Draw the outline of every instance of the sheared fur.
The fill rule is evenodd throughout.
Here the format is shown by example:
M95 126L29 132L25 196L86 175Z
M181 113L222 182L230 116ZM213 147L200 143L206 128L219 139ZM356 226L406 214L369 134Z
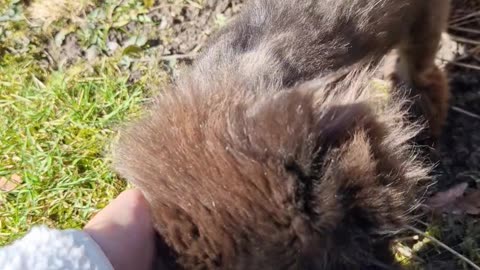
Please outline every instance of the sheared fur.
M151 204L158 231L172 259L171 269L382 269L395 267L389 245L392 236L406 223L421 194L421 181L427 179L428 167L422 164L411 145L411 140L420 129L407 120L406 93L394 92L388 101L379 98L371 88L372 68L393 46L400 46L400 59L395 81L410 84L421 97L416 103L423 104L426 100L437 110L424 112L436 122L443 112L443 98L436 106L433 98L449 95L445 84L428 84L429 74L444 76L433 64L433 57L448 9L448 1L367 0L251 0L236 20L218 34L184 76L157 98L149 109L150 113L124 130L115 149L115 167L120 174L143 190ZM425 23L434 18L439 20L437 25Z

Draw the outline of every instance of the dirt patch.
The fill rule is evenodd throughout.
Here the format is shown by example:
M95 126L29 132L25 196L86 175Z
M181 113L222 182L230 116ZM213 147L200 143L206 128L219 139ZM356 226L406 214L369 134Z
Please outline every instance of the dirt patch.
M480 96L480 69L476 69L480 66L478 45L476 41L480 40L480 31L469 31L469 29L480 29L480 20L478 16L467 17L475 10L480 10L480 1L464 0L453 1L454 8L451 17L452 25L449 32L464 48L463 53L458 55L447 67L452 92L451 109L449 113L448 122L444 132L440 149L441 155L440 173L438 187L442 189L457 183L467 181L474 185L480 184L480 116Z
M443 135L441 147L441 172L443 175L439 176L439 188L444 188L453 184L466 181L473 182L472 184L480 183L480 120L466 113L457 110L451 109L449 113L448 122ZM450 70L450 84L452 88L452 107L467 111L474 114L480 115L480 79L479 72L454 67Z
M51 35L46 44L39 45L44 47L44 59L50 60L50 69L56 69L66 68L82 61L93 63L103 57L118 58L119 66L128 70L131 74L132 81L138 79L142 72L137 66L144 66L146 62L167 62L173 59L191 60L195 55L202 48L208 37L225 25L232 16L239 12L242 5L243 0L207 0L201 5L193 1L173 1L173 3L162 1L156 1L151 8L147 8L139 1L118 1L122 4L110 5L104 2L99 6L91 5L86 9L83 16L72 18L64 18L52 23L49 27ZM175 68L176 61L171 67L167 67L171 63L166 63L166 68Z
M146 36L162 55L181 54L186 54L201 46L209 36L224 24L225 20L240 10L240 5L242 1L236 0L232 1L224 0L208 0L202 8L202 6L192 5L164 4L157 2L155 6L148 13L148 18L154 23L150 24L146 24L142 22L129 22L125 29L116 29L110 32L109 37L109 42L114 42L120 45L124 45L132 35Z
M160 27L157 29L144 29L156 36L161 37L163 33L161 29L171 29L171 34L170 39L164 38L162 41L163 54L185 54L190 52L196 48L203 45L207 38L218 29L226 24L229 18L240 11L240 8L243 1L239 0L208 0L202 8L190 5L184 6L175 6L177 5L163 7L159 4L159 8L151 13L152 20L160 22Z

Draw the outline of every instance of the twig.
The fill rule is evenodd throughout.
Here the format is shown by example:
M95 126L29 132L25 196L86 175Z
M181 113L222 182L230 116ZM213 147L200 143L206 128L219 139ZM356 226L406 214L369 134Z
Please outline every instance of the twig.
M163 4L161 5L157 5L159 6L152 7L148 10L148 14L149 14L156 11L161 9L175 6L175 4Z
M480 270L480 267L470 260L461 254L449 247L445 244L439 240L433 237L428 235L420 230L412 226L407 225L406 228L413 231L414 232L421 235L426 238L427 238L443 248L456 256L477 270Z
M419 223L427 227L429 226L429 224L419 219L415 219L415 222Z
M179 54L167 55L160 57L160 60L168 61L172 60L183 59L192 59L196 57L203 46L202 42L201 44L197 44L195 48L190 51L189 53L183 54Z
M446 61L449 62L451 64L461 67L468 68L480 71L480 66L476 65L469 64L457 62L455 61Z
M478 15L480 15L480 11L475 11L477 12L473 12L462 17L454 19L450 21L450 24L456 24L461 22L467 19L474 17Z
M443 62L445 62L454 65L466 68L468 68L476 70L480 70L480 66L478 65L463 63L459 62L458 60L462 60L471 56L472 55L464 55L466 56L459 57L457 61L452 61L444 58L438 57L436 58L439 60Z
M181 54L177 54L167 55L160 57L160 60L168 61L180 59L191 59L195 58L198 54L197 52L192 52L194 53Z
M469 50L471 54L478 54L480 51L480 46L476 46L478 47L475 47L470 50Z
M452 40L468 44L475 45L480 45L480 41L475 40L461 37L456 36L452 35L449 36L453 39Z
M44 50L43 52L43 54L44 52L47 57L48 61L49 62L51 66L58 67L58 63L53 57L48 50Z
M470 112L456 106L452 106L452 110L453 110L457 112L462 113L469 116L474 118L478 120L480 120L480 115Z
M125 2L125 0L119 0L121 1L116 4L115 3L109 11L107 15L108 23L109 24L108 28L112 28L111 27L113 24L113 15L118 8L122 6Z
M164 4L156 6L150 8L148 11L148 13L151 13L164 8L173 7L178 6L178 4ZM180 7L184 7L191 6L198 9L200 9L202 8L196 5L193 5L189 3L190 4L180 4Z
M32 74L31 77L32 75L32 79L36 86L39 88L45 89L46 87L44 83L39 80L36 76Z
M120 2L116 4L112 10L112 15L113 13L113 11L114 13L116 9L120 7L124 4L126 0L120 0Z
M453 26L457 26L468 25L474 23L476 23L478 20L478 18L470 18L470 19L465 21L450 25Z
M480 34L480 30L478 30L466 27L456 26L449 26L449 29L458 31L470 33L475 34Z
M94 82L102 81L105 79L101 77L90 77L88 78L84 78L77 81L79 83Z

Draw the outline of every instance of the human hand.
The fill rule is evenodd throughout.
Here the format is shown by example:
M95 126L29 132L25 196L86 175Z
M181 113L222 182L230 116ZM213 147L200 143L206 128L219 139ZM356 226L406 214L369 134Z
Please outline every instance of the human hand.
M132 269L144 270L151 269L153 264L155 248L155 233L148 204L141 192L135 189L122 192L118 197L91 219L83 230L92 237L101 248L111 263L115 270L134 270Z

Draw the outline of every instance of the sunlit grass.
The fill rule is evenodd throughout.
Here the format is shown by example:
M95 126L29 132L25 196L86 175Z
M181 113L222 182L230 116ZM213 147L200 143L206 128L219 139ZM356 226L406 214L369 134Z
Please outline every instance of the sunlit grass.
M124 183L117 178L109 166L108 147L115 134L115 128L127 115L134 115L145 96L145 92L140 85L128 85L126 77L109 75L108 69L100 76L95 77L69 76L67 72L55 72L47 75L38 73L33 62L24 60L20 62L11 61L7 63L3 62L0 67L0 176L9 179L14 175L21 176L22 183L12 192L0 192L0 243L9 242L23 234L34 224L45 224L61 228L77 228L83 225L92 213L104 206L124 188ZM35 76L47 76L43 83Z

